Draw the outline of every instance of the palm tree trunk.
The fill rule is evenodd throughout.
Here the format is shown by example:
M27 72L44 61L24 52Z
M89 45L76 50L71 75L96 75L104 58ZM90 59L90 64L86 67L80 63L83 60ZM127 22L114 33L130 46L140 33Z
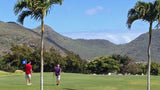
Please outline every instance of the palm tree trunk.
M150 90L150 71L151 67L150 69L151 65L151 51L150 53L151 46L152 32L152 22L150 23L149 34L149 38L148 51L148 71L147 84L147 90Z
M43 90L43 51L44 37L44 25L43 16L42 14L41 23L41 30L42 28L41 35L41 68L40 81L40 90Z

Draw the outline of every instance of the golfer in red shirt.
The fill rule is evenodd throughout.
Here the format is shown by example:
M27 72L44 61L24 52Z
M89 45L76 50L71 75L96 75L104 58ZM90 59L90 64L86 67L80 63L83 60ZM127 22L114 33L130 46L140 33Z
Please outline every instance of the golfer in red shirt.
M32 83L31 82L31 78L32 68L31 61L27 62L27 64L25 66L25 70L26 76L25 74L26 78L27 85L31 85Z

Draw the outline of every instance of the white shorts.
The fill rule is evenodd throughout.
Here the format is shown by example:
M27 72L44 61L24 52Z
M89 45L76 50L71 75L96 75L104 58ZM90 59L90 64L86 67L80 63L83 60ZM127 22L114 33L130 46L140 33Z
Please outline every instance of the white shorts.
M60 80L60 75L56 76L57 78L57 80Z
M26 75L26 79L31 79L31 74L26 74L25 77Z

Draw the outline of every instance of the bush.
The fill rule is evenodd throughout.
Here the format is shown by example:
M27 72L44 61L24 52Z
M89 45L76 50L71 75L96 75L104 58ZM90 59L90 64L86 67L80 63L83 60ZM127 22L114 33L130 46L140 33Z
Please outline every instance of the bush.
M4 66L2 67L4 71L9 72L14 72L18 69L16 67Z
M18 74L23 74L25 73L21 70L17 70L13 73Z

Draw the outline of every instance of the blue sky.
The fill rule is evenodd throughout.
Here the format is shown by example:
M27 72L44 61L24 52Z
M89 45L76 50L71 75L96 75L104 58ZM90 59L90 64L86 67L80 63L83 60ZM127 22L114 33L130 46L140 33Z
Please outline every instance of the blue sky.
M131 29L130 30L128 29L126 24L127 18L127 14L129 9L134 7L135 3L139 0L86 0L64 0L62 6L56 5L52 8L50 14L48 14L45 18L45 24L49 26L57 32L65 36L75 39L104 39L108 40L116 44L120 44L127 43L139 36L140 34L148 32L148 29L149 25L147 22L139 21L134 22ZM0 7L0 21L7 22L11 21L16 22L18 17L19 16L15 16L13 9L14 5L15 4L17 0L1 0ZM24 20L24 25L22 26L32 29L37 27L40 25L40 21L38 21L34 20L29 17ZM149 2L148 1L152 2L155 0L140 0L143 1Z

